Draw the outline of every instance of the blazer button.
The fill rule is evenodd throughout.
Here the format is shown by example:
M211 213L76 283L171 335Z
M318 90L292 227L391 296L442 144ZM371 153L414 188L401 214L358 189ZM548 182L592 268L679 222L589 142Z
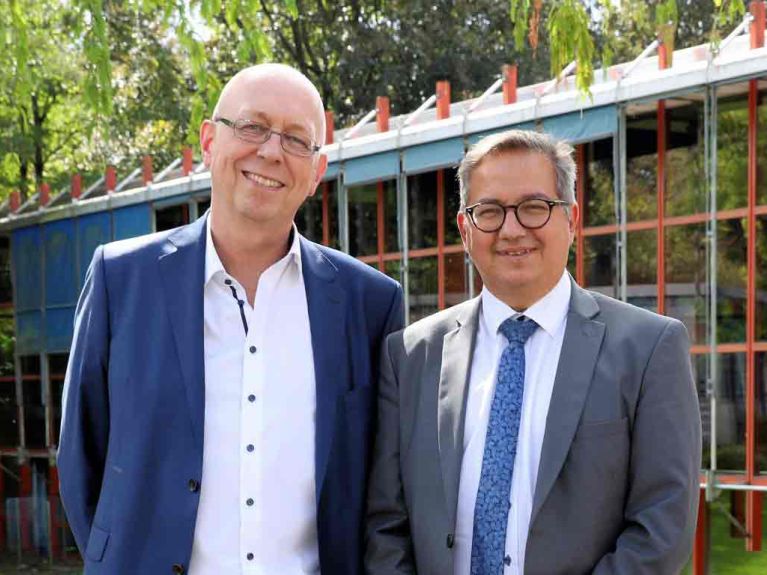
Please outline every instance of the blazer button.
M185 573L185 569L183 565L179 564L174 564L172 567L172 572L177 575L182 575Z
M188 484L188 488L190 492L195 493L199 491L200 483L194 479L189 479Z
M446 544L448 549L452 549L454 545L454 534L450 533L447 535Z

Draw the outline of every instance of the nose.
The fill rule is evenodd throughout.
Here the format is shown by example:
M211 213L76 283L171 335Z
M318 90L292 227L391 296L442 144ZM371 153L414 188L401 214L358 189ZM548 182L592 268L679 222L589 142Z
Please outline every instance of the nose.
M498 232L499 237L509 239L522 237L527 234L527 229L522 226L516 216L516 211L509 209L506 214L505 220L502 227Z
M271 133L269 138L263 143L259 145L257 152L257 156L270 160L276 160L280 159L283 152L281 145L281 136L275 133Z

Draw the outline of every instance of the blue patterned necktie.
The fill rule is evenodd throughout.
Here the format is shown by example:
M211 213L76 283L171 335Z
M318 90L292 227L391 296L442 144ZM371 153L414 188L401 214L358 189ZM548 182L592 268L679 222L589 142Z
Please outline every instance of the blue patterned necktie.
M499 361L496 387L491 407L485 442L481 473L474 513L474 523L471 558L471 575L496 575L503 574L507 523L510 506L511 488L523 400L525 368L524 344L538 326L533 320L521 321L517 316L505 320L498 329L509 341Z

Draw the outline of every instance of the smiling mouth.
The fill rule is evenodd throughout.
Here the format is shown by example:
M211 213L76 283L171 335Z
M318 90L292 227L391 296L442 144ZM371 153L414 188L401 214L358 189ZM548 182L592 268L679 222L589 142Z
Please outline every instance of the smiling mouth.
M515 248L517 249L512 249L498 250L497 253L502 256L519 257L521 258L530 254L536 249L533 248Z
M285 186L282 182L269 178L260 175L255 173L246 171L241 171L245 178L263 187L275 189L280 188Z

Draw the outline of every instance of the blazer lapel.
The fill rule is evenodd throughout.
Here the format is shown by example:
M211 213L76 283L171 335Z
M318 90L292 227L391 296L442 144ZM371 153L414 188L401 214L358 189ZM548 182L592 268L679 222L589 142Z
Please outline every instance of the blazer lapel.
M561 470L575 434L589 389L605 330L604 324L592 319L600 310L593 296L572 282L572 291L566 329L547 418L530 523L531 527L539 511Z
M315 471L316 495L318 505L327 466L335 427L336 407L339 397L346 389L349 378L344 376L344 370L348 368L347 347L345 291L337 280L337 268L310 242L301 237L301 256L311 333L316 387Z
M203 319L204 307L203 302L206 232L207 217L203 217L171 234L163 247L163 253L159 258L162 288L168 313L176 350L186 390L186 396L192 420L194 439L202 454L204 430L204 326Z
M457 318L457 327L444 335L438 397L438 433L440 462L451 529L455 528L459 483L463 450L464 424L468 384L472 355L478 327L480 304L481 299L477 297L467 303Z

